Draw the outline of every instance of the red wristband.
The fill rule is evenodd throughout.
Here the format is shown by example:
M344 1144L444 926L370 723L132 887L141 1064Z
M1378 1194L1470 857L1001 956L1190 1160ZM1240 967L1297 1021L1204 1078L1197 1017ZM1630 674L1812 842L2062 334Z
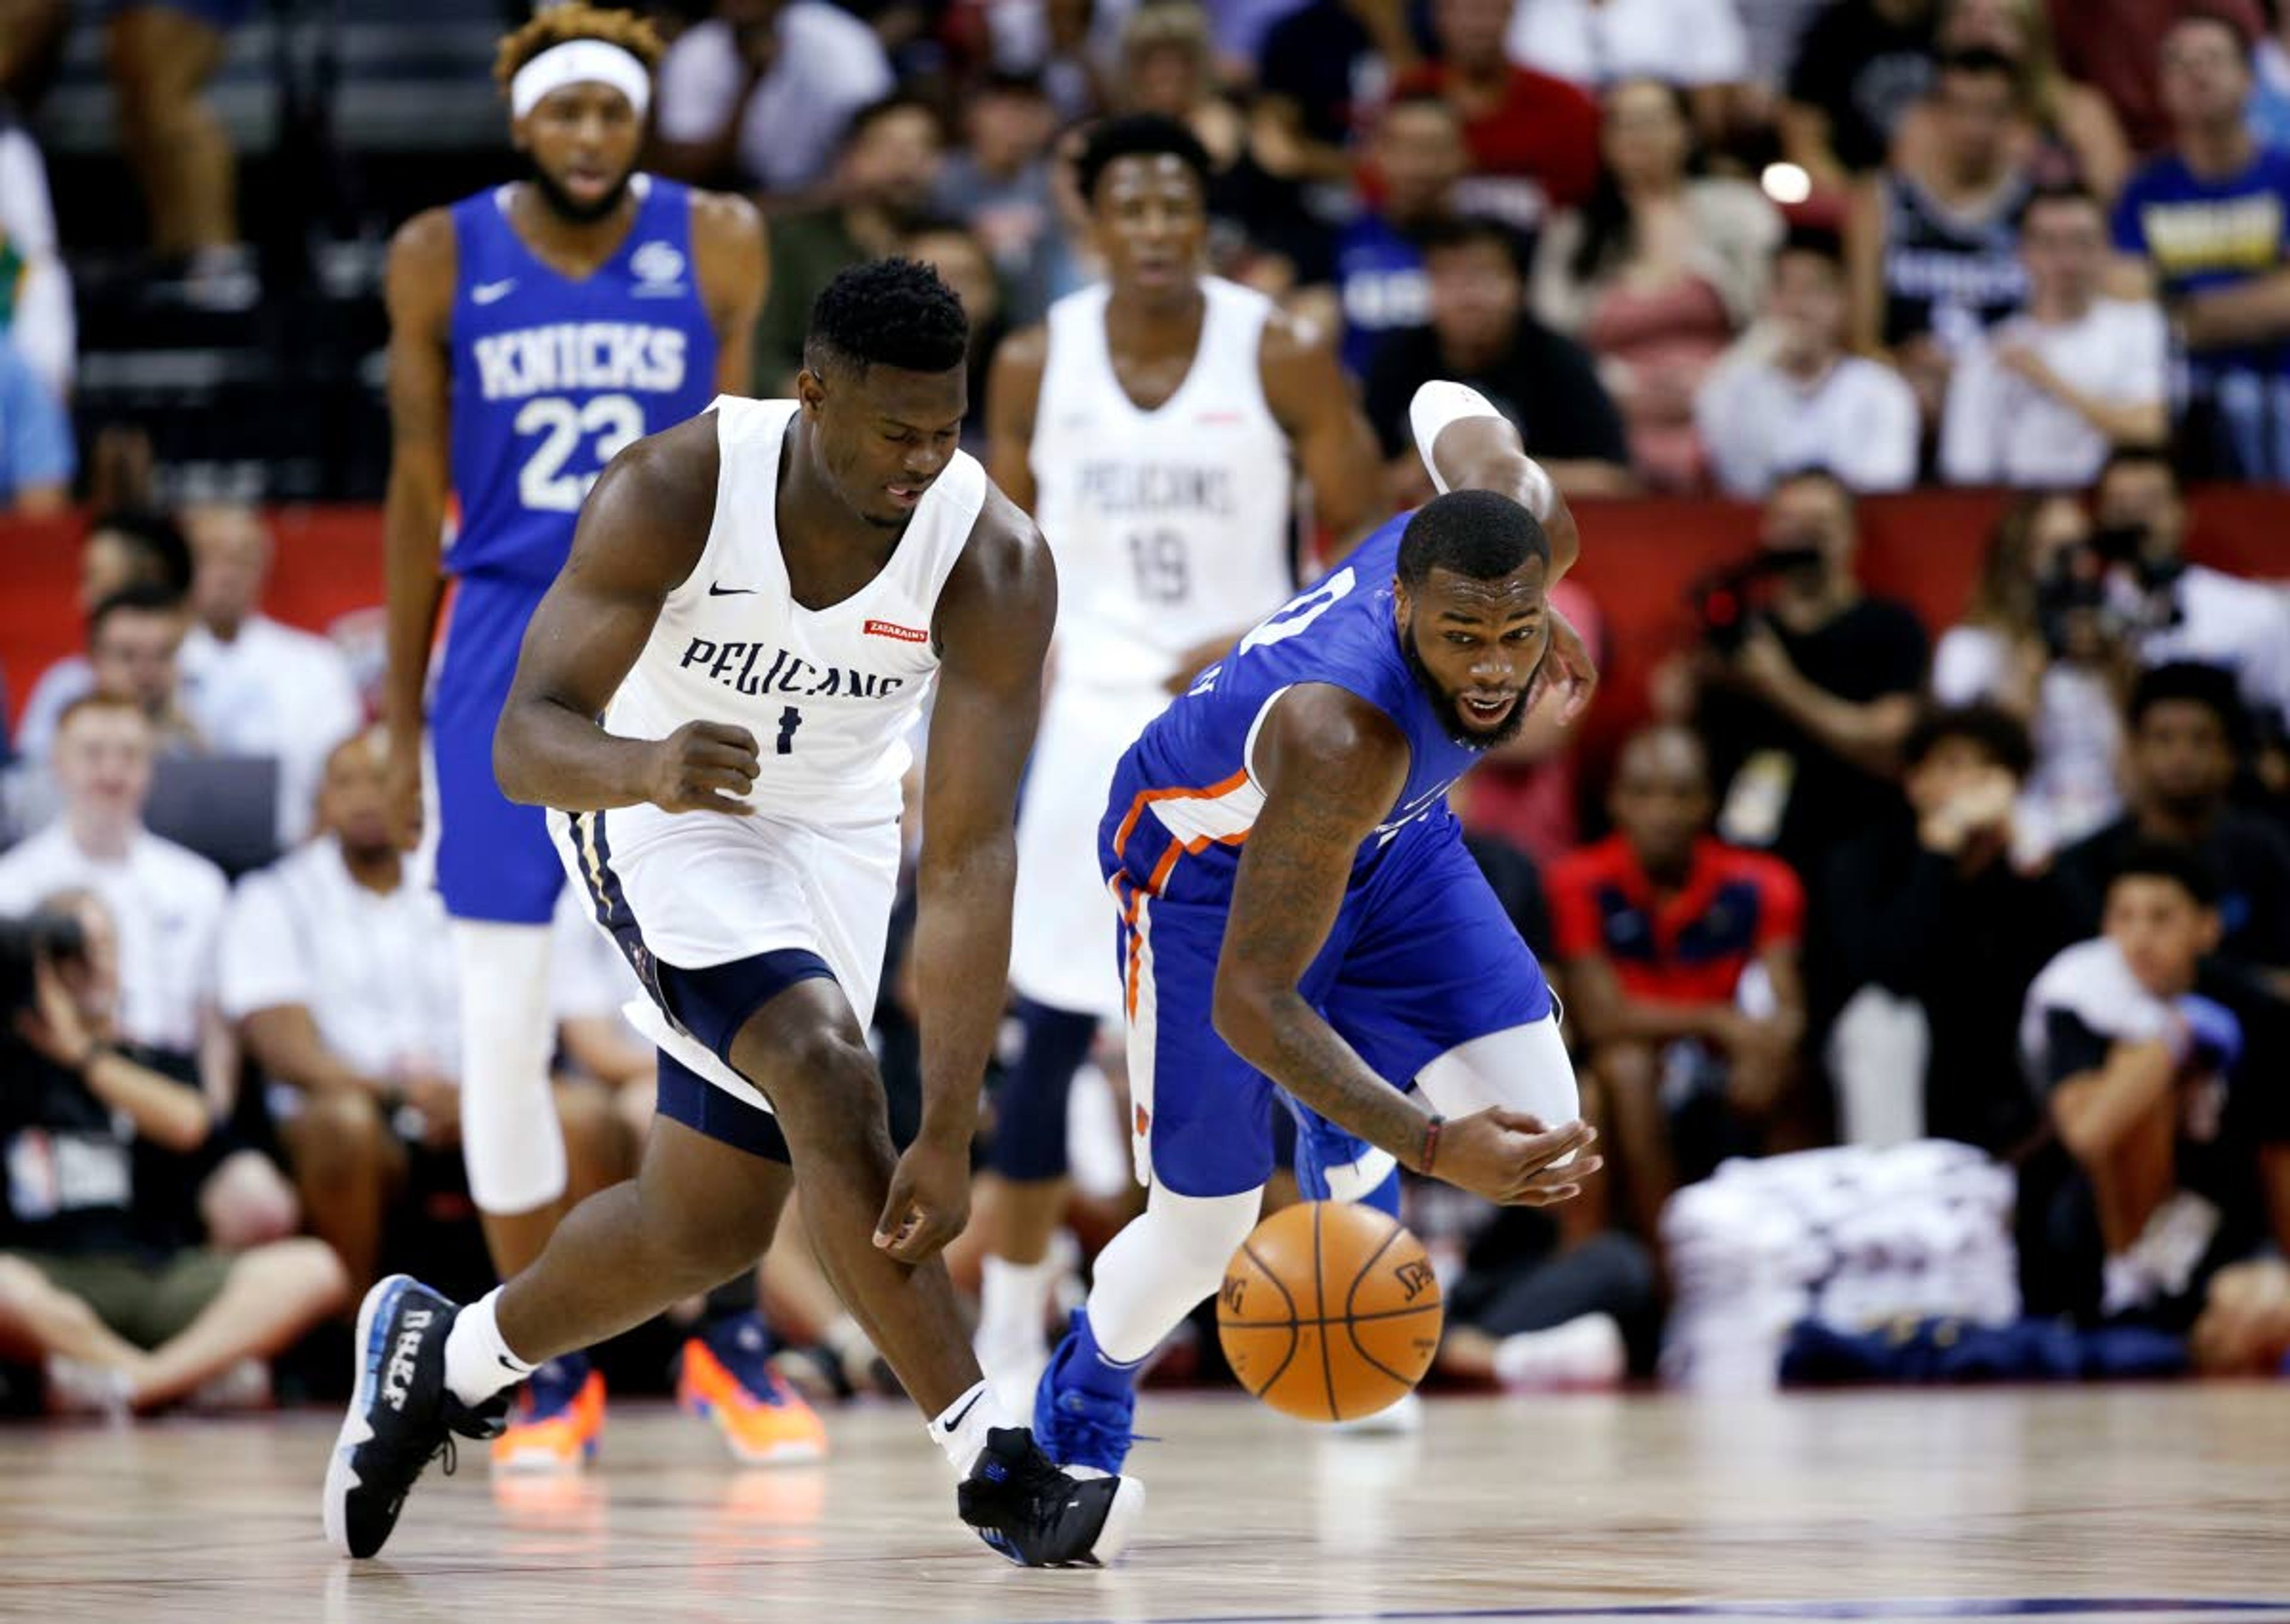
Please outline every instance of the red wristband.
M1421 1167L1416 1171L1428 1177L1432 1174L1445 1116L1435 1114L1429 1118L1425 1128Z

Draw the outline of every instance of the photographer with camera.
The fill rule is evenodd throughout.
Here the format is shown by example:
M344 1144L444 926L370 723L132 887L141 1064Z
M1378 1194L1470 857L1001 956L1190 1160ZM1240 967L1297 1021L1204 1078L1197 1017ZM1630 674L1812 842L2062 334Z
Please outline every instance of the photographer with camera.
M1994 530L1966 619L1942 635L1934 655L1932 695L1944 708L1991 704L2017 719L2030 734L2033 754L2016 810L2014 856L2032 862L2095 831L2118 814L2122 802L2116 770L2121 742L2120 712L2138 665L2123 621L2106 606L2105 563L2082 502L2071 495L2022 496Z
M2163 450L2127 446L2112 452L2094 486L2094 544L2108 561L2108 602L2132 629L2141 664L2150 668L2182 660L2222 667L2233 673L2246 707L2278 727L2290 716L2290 610L2275 589L2185 560L2188 512L2176 470Z
M0 935L0 965L9 971L10 1030L0 1036L0 1144L7 1175L0 1192L0 1356L44 1363L52 1408L144 1412L187 1396L246 1360L274 1353L346 1300L348 1283L332 1252L316 1240L284 1239L232 1255L191 1245L173 1192L211 1151L208 1107L181 1058L124 1041L118 1032L120 946L110 914L90 891L44 897L37 913Z
M1693 720L1709 746L1721 796L1718 833L1731 843L1771 850L1804 875L1818 875L1829 851L1894 805L1898 747L1915 718L1928 653L1926 634L1912 611L1896 601L1865 595L1854 573L1857 528L1853 495L1836 476L1822 469L1790 475L1773 492L1763 522L1763 552L1697 592L1705 637L1696 651L1667 662L1652 684L1655 708L1666 720Z
M149 832L141 822L151 784L156 732L145 708L130 698L95 692L71 702L60 717L51 764L64 810L52 824L0 857L0 916L26 914L42 897L64 889L87 889L100 898L118 925L122 990L119 1026L127 1038L161 1050L200 1056L199 1073L217 1103L230 1099L236 1056L214 1006L216 947L228 891L223 874L211 861Z

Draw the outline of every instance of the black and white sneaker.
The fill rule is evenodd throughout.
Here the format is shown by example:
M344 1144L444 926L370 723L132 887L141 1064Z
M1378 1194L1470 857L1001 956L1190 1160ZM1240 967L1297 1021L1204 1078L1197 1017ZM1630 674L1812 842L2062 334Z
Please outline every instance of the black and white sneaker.
M384 1278L369 1291L361 1306L356 1333L354 1392L327 1470L322 1509L326 1537L335 1549L351 1557L370 1557L387 1541L412 1484L432 1459L443 1452L448 1476L455 1469L454 1435L480 1440L498 1435L504 1428L510 1397L507 1391L475 1409L460 1402L444 1385L444 1346L459 1306L407 1276Z
M972 1475L958 1486L958 1512L988 1546L1020 1565L1037 1567L1096 1566L1114 1560L1127 1543L1145 1500L1144 1485L1134 1478L1109 1476L1078 1479L1056 1468L1036 1444L1030 1432L1023 1428L995 1428L989 1433L987 1446Z

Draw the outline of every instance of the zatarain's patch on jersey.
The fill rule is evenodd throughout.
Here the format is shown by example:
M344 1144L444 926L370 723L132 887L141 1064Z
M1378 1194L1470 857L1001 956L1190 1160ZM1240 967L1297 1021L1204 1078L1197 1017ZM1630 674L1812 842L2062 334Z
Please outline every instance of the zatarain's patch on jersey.
M902 642L919 644L929 641L929 635L927 631L885 620L870 619L864 623L863 635L884 637Z

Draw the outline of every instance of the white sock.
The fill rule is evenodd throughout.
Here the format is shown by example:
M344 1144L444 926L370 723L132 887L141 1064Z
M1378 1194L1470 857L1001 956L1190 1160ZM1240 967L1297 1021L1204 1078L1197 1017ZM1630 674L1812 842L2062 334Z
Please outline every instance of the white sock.
M1062 1271L1060 1261L1052 1254L1033 1264L1021 1264L991 1254L983 1259L978 1341L983 1346L1040 1345L1044 1340L1044 1328L1053 1292Z
M1021 1427L994 1395L987 1382L981 1379L927 1425L931 1436L943 1449L960 1479L967 1479L985 1448L990 1430Z
M478 1405L529 1376L535 1366L519 1358L508 1348L498 1327L494 1308L500 1289L497 1287L477 1301L460 1308L450 1331L445 1348L445 1384L464 1404Z

